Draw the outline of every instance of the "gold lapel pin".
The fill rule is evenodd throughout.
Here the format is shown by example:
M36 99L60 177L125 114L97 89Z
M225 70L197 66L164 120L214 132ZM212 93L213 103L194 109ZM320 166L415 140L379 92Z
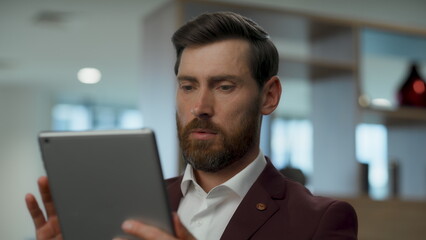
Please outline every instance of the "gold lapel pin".
M266 210L267 207L266 204L262 203L258 203L257 202L256 207L259 211L263 211Z

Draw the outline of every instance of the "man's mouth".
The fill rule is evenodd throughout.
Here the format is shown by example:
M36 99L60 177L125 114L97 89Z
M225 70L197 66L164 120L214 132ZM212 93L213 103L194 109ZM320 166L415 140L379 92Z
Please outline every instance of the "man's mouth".
M196 128L197 129L192 129L190 132L190 138L198 140L209 140L213 138L218 134L217 132L210 129Z

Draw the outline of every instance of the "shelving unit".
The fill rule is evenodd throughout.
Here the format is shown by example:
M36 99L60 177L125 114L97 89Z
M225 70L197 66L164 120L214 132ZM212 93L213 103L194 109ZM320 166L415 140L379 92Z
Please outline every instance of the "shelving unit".
M382 29L426 36L426 32L415 29L401 29L388 26L321 16L300 12L245 5L226 3L216 1L182 0L180 1L171 1L144 20L145 30L147 38L143 42L145 47L144 55L147 59L144 63L144 76L150 88L144 90L146 97L142 104L147 109L158 101L164 103L157 108L163 108L167 104L167 111L163 114L165 119L174 119L174 94L165 97L164 90L170 94L174 88L171 83L175 78L172 71L175 56L169 39L175 30L185 22L201 13L217 11L234 11L253 19L269 32L279 51L281 60L279 76L283 81L285 98L286 91L290 91L292 83L303 80L310 89L309 104L308 111L304 117L309 118L313 126L314 161L313 186L314 191L319 194L351 197L359 194L359 185L358 162L355 155L355 131L358 124L372 118L379 119L382 123L389 124L397 121L414 120L422 123L426 122L426 115L424 111L402 109L395 112L360 107L357 100L362 93L361 82L361 62L363 42L362 35L364 29ZM158 123L158 114L154 114L152 120L148 113L148 118L143 120L166 137L174 127L174 122L167 125L168 133L164 129L164 123ZM393 142L397 142L402 138L398 137ZM278 110L278 118L282 111ZM178 146L175 139L173 145ZM283 103L286 110L285 99ZM390 139L394 138L390 133ZM174 153L177 157L177 149Z
M389 164L396 162L398 167L398 179L389 179L396 182L399 186L398 196L404 200L426 200L426 109L409 107L397 107L396 94L400 85L407 76L410 64L414 60L426 64L426 31L401 28L373 28L369 26L363 26L361 40L363 44L361 50L360 84L364 87L362 93L371 98L384 98L389 100L393 107L389 109L378 108L373 105L362 109L362 122L375 123L385 125L387 130L387 136L388 160ZM374 80L377 84L375 86L371 84Z

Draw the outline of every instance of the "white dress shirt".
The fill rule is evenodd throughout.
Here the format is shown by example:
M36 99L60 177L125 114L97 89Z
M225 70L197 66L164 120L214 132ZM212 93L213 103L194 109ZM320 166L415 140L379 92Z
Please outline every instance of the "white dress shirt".
M245 168L226 182L213 188L210 192L206 193L197 183L194 176L192 167L188 164L185 171L181 185L181 189L183 196L178 209L178 214L183 224L197 239L204 240L215 240L220 239L227 225L241 201L266 166L266 161L262 152L260 150L257 158Z

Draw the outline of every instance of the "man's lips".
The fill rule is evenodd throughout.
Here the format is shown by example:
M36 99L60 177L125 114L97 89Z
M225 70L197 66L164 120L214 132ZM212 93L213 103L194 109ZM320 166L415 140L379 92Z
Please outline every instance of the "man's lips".
M195 129L192 129L190 132L190 137L195 139L202 140L208 140L215 137L217 134L217 132L209 129L204 129L199 128Z

